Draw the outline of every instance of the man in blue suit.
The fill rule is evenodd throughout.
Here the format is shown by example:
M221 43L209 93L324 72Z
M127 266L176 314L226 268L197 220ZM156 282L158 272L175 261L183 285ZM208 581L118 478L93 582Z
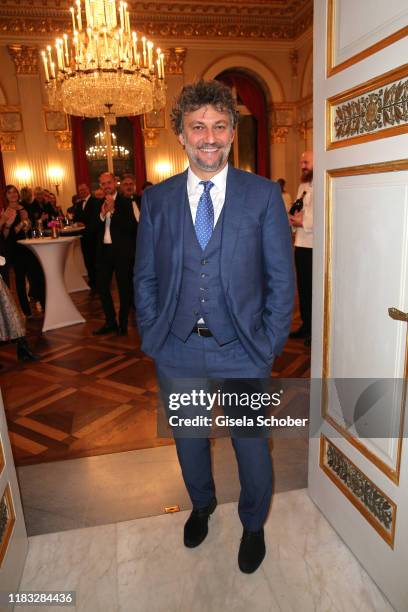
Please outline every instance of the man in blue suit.
M161 391L168 397L170 388L175 389L174 381L180 381L180 389L199 380L203 389L210 379L269 378L274 357L282 351L289 331L293 309L294 278L290 230L279 186L271 181L234 168L227 163L237 121L236 105L230 89L217 81L201 81L184 87L172 111L173 128L189 159L189 169L147 190L143 197L134 276L136 312L143 350L155 360ZM238 510L244 528L237 561L242 572L251 573L259 567L265 555L263 526L269 509L272 492L272 468L268 442L264 437L234 437L232 441L238 464L241 488ZM184 480L194 508L184 527L184 542L187 547L198 546L207 535L209 517L216 507L215 489L211 470L210 447L208 437L174 437Z

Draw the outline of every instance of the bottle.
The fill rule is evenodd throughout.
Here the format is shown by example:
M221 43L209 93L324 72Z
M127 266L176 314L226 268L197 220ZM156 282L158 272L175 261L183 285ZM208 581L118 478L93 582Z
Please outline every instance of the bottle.
M289 215L293 215L297 212L300 212L303 208L304 203L303 202L304 196L306 195L306 191L304 191L301 196L301 197L296 200L292 205L289 211Z

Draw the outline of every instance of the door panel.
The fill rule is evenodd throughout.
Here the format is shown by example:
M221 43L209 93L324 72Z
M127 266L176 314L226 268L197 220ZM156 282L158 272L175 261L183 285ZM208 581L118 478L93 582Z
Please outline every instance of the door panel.
M372 45L395 32L408 31L408 11L405 0L378 3L378 12L373 11L373 1L315 0L314 51L314 232L312 378L323 381L321 385L311 385L311 423L321 422L317 433L310 438L309 473L309 491L312 498L398 611L408 610L408 587L405 569L408 563L408 487L408 460L404 436L407 430L407 365L408 309L408 148L407 123L404 118L388 129L384 129L382 110L386 87L393 88L395 78L405 82L408 37L395 36L373 50ZM343 112L350 108L360 119L349 126ZM338 137L334 123L336 118L345 123ZM331 71L330 60L338 66Z

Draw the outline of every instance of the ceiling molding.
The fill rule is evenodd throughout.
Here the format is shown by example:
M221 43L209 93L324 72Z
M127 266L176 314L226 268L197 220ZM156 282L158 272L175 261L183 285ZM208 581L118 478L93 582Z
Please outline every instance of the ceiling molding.
M234 40L248 39L262 41L294 41L312 26L313 19L313 0L288 0L284 3L280 0L233 0L221 3L216 0L198 1L136 2L127 0L130 7L131 24L152 38L188 40L200 39L213 40L225 39ZM0 34L2 38L6 36L31 35L44 37L59 36L65 31L69 32L71 27L69 8L72 3L68 0L2 0L0 11Z

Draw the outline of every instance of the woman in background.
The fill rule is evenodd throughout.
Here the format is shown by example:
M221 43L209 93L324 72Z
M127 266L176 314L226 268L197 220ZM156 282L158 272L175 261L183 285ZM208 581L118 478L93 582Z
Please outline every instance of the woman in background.
M9 213L14 215L14 220L5 224L2 229L2 235L5 240L5 252L7 265L13 267L15 275L16 289L20 305L23 312L26 317L30 317L32 315L26 287L26 279L29 279L30 289L30 294L35 300L40 302L43 310L45 310L45 284L44 275L40 263L34 254L26 247L17 242L26 238L31 230L32 224L27 211L20 201L18 189L13 185L7 185L5 191L6 209Z
M17 348L17 358L22 361L33 361L39 359L31 350L28 345L25 335L25 329L24 324L11 294L1 274L0 275L0 341L15 341ZM4 227L7 225L11 226L15 219L16 214L10 213L10 209L6 209L0 216L0 236ZM0 272L5 268L6 261L4 255L4 240L0 238Z

